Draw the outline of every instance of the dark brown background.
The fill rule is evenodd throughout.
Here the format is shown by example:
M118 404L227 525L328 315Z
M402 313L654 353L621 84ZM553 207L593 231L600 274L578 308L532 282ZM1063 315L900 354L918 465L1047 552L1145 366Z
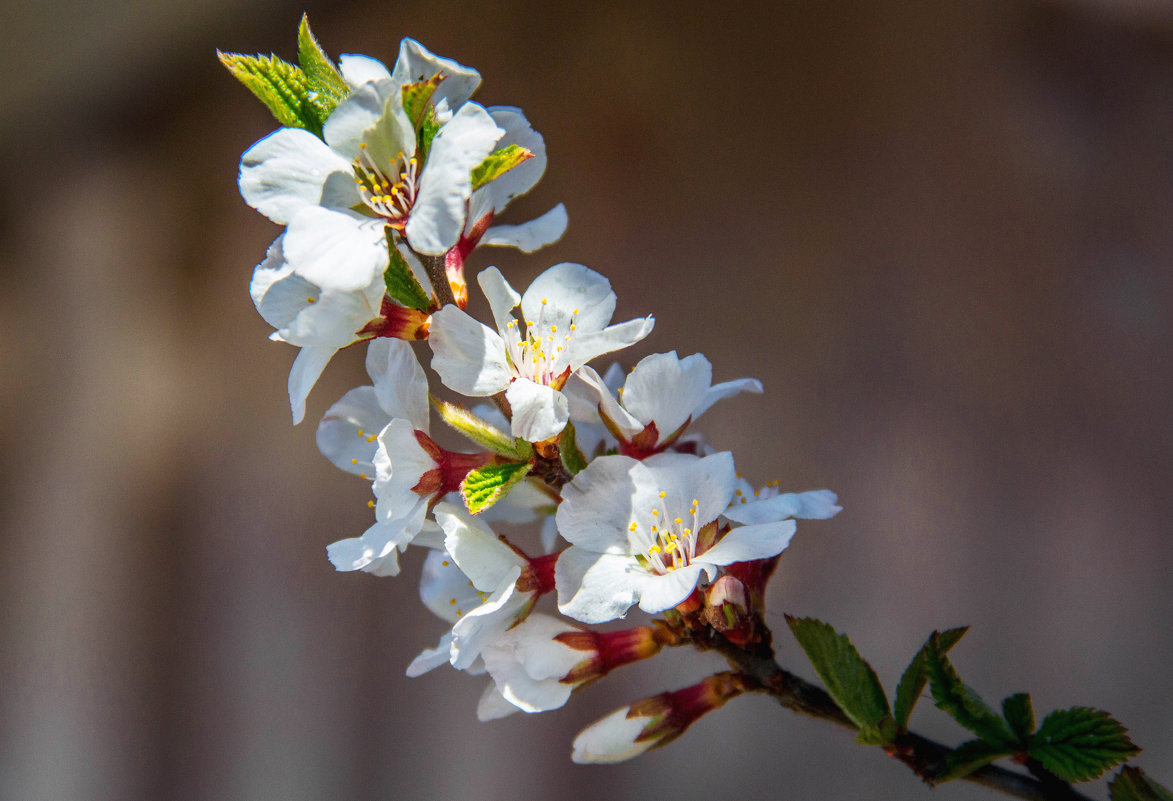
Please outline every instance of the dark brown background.
M642 351L706 352L720 379L760 376L768 394L723 403L704 421L714 444L734 450L745 473L796 489L833 487L846 509L834 522L803 524L773 587L773 611L820 616L850 634L889 685L933 627L974 625L954 657L965 679L991 699L1033 690L1039 711L1080 703L1111 709L1147 749L1138 763L1173 783L1170 490L1173 473L1173 6L1165 2L872 2L676 4L403 1L309 6L326 49L392 59L403 34L483 71L482 102L521 105L549 143L551 165L540 188L515 209L514 222L564 199L572 224L562 243L534 257L478 253L471 272L498 262L519 287L555 261L580 260L611 277L623 318L654 311L658 328ZM5 0L0 90L0 455L0 797L7 799L526 799L929 798L903 768L831 728L786 714L760 698L739 698L670 747L618 768L572 766L567 759L574 731L615 706L697 679L713 663L674 653L590 688L563 711L481 725L473 714L482 681L445 670L408 682L403 667L442 630L415 600L415 560L398 580L332 572L324 545L365 528L367 490L316 454L311 420L363 374L357 351L335 361L310 400L309 424L290 428L284 384L293 349L271 342L246 293L250 273L277 229L240 202L234 180L239 153L274 126L262 108L215 63L213 48L292 55L300 6L274 0L18 6ZM951 743L963 733L926 703L916 724ZM810 675L790 638L780 637L780 659ZM939 798L989 798L975 787L940 788Z

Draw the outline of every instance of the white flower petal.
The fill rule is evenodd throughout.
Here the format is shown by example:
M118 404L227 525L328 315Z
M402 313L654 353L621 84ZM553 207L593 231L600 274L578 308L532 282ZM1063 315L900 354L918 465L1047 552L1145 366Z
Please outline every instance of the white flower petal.
M428 388L426 376L410 344L404 340L382 337L369 344L366 359L367 370L374 383L374 388L378 401L389 418L403 418L409 421L417 431L429 432L429 415Z
M412 661L406 671L406 675L412 678L420 676L448 662L449 663L453 636L451 632L447 632L443 636L435 649L425 649Z
M615 308L616 297L607 278L583 265L572 263L561 263L546 270L535 278L523 295L521 304L525 320L537 321L540 316L546 328L552 324L569 327L572 315L578 332L575 341L587 334L600 331L609 323Z
M513 435L531 442L539 442L556 436L564 429L569 417L567 398L560 391L524 378L518 378L510 384L506 391L506 398L512 410L511 430Z
M427 499L416 493L414 489L425 473L437 467L432 455L421 446L411 422L401 418L395 418L379 432L374 460L375 472L373 491L376 497L376 518L388 522L392 520L419 517L422 523L421 508L426 508Z
M317 381L326 365L339 348L325 347L303 347L294 361L288 380L288 389L294 425L300 423L305 416L305 402L309 392Z
M695 587L700 576L701 565L694 563L663 575L645 574L646 578L639 583L640 609L651 614L655 614L671 608L685 600Z
M333 152L327 144L307 130L283 128L257 142L242 156L239 179L240 191L247 203L274 222L286 225L300 209L321 205L324 199L332 204L347 206L346 199L352 195L351 203L358 202L351 165L346 159Z
M585 365L571 376L563 390L570 402L571 419L592 422L601 422L600 414L605 415L629 440L644 429L646 424L632 416L618 401L605 382L593 368Z
M628 526L634 517L632 508L635 485L631 472L640 465L636 460L621 454L596 458L568 484L562 490L563 500L556 513L558 529L562 536L574 545L598 553L629 554Z
M705 457L698 457L685 454L663 453L652 456L640 463L638 471L648 470L646 479L644 473L633 471L637 489L636 504L640 504L645 488L660 487L656 491L667 491L669 503L679 503L684 507L677 514L684 511L694 498L697 502L697 519L702 525L717 519L727 509L734 492L736 473L731 453L721 452Z
M505 577L501 585L484 603L465 614L453 627L453 643L451 663L456 669L467 670L481 654L483 648L515 622L519 614L532 598L531 593L519 593L516 589L516 581L520 574L520 567L514 567Z
M539 181L547 166L547 155L543 137L533 129L521 110L515 107L498 106L487 109L494 121L505 132L495 146L500 149L515 144L528 149L533 156L489 183L486 187L493 199L493 210L499 214L512 199L526 193Z
M651 722L647 717L627 717L631 707L623 707L584 729L573 741L572 761L578 764L605 764L621 762L635 757L647 751L660 741L656 738L637 741L644 729Z
M490 267L478 274L477 280L490 305L495 324L499 332L504 336L509 323L514 322L513 311L520 302L521 297L510 285L496 267Z
M512 377L503 341L498 333L480 323L454 305L448 305L433 314L428 342L434 353L431 365L445 385L463 395L476 396L488 396L506 389Z
M351 291L365 288L383 273L389 262L386 240L381 221L368 218L350 210L338 211L314 206L301 209L290 221L283 243L284 256L297 273L324 290Z
M373 387L361 386L347 392L340 400L330 407L320 422L316 432L316 442L319 449L333 464L343 470L356 475L364 474L371 475L374 469L372 463L376 451L375 434L390 422L390 418L380 404Z
M788 545L796 530L796 523L792 519L749 526L735 527L710 549L703 554L696 557L695 561L715 565L722 565L771 557L781 553Z
M449 107L458 108L472 95L482 80L476 70L466 67L453 60L435 55L417 41L406 37L401 42L397 60L392 71L392 80L400 86L427 79L442 71L446 75L433 96L433 102L438 103L442 100L447 100Z
M493 226L488 228L480 240L479 245L515 247L525 253L532 253L557 241L563 236L568 224L567 213L564 204L560 203L539 217L522 224Z
M683 426L692 416L695 408L703 399L711 384L712 365L702 354L694 354L680 360L674 351L647 356L633 368L624 386L622 405L644 424L655 422L661 439L665 439Z
M420 579L419 594L422 602L432 613L451 624L456 623L463 614L483 603L486 596L471 586L467 577L456 565L449 554L443 551L430 551L425 559Z
M692 416L694 420L706 411L716 402L743 392L749 392L760 394L764 391L760 380L749 378L743 378L714 385L708 389L703 399L694 410Z
M633 345L648 336L654 328L654 318L650 316L643 319L636 319L608 327L602 331L585 333L575 337L568 350L567 361L573 368L580 367L598 356Z
M471 171L490 154L503 131L495 125L486 110L473 102L461 107L449 122L444 125L434 139L422 174L419 191L404 232L413 249L424 254L440 256L456 244L464 227L467 202L471 194Z
M380 576L396 576L399 571L397 556L398 552L410 540L410 536L400 524L375 523L363 533L361 537L342 540L331 544L327 548L328 557L337 570L342 571L360 570Z
M391 78L391 74L382 62L364 55L350 54L341 54L338 59L339 70L342 76L351 89L357 89L366 83L383 81Z
M341 158L353 160L360 155L360 144L368 130L373 129L384 113L387 98L381 86L368 82L356 89L339 103L323 126L323 137L327 145ZM353 186L354 177L353 163L349 160L347 164Z
M723 515L730 520L744 524L753 524L769 522L787 518L812 519L829 519L842 510L836 503L837 495L829 490L817 490L800 493L786 493L763 500L749 500L745 503L734 503Z
M456 563L476 588L484 592L495 591L512 571L526 565L525 560L505 544L485 525L451 504L441 503L435 507L434 514L437 522L445 533L445 547Z
M478 702L477 713L478 720L484 722L503 718L521 711L518 707L506 700L499 690L494 682L489 682Z
M555 567L555 581L557 590L559 611L568 616L588 624L602 623L622 617L637 600L637 579L647 575L631 556L597 553L573 546L560 554Z

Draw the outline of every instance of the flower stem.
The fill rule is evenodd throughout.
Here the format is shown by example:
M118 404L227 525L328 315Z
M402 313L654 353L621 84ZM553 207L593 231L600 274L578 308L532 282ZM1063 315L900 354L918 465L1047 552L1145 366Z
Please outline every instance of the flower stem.
M451 304L456 305L456 299L448 280L445 268L446 255L432 256L417 253L415 253L420 260L427 274L437 301L440 307Z
M700 649L718 651L748 681L751 690L768 694L781 706L797 713L828 721L854 732L858 729L825 690L783 669L775 660L768 632L753 651L748 651L715 633L705 640L692 639L691 643ZM962 779L1014 797L1036 801L1092 801L1061 781L1044 781L988 764ZM901 735L885 750L892 756L905 764L925 782L932 785L945 766L945 760L953 749L912 732Z

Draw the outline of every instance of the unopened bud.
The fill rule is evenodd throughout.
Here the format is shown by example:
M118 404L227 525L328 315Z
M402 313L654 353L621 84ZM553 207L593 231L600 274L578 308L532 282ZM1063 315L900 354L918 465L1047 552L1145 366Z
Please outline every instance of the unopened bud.
M693 722L708 712L721 706L728 700L744 692L745 687L736 674L727 672L714 675L691 687L658 695L620 709L584 729L576 738L573 745L572 760L577 763L611 763L623 761L670 742L681 735Z

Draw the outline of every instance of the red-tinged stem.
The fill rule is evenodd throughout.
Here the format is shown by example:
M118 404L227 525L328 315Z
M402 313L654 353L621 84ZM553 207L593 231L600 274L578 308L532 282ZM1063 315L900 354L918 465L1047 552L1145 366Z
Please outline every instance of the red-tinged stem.
M781 706L797 713L824 720L855 732L857 728L826 691L783 669L775 660L768 633L752 652L744 649L715 633L704 640L693 639L691 643L703 650L712 650L721 653L746 681L749 690L769 694ZM1093 801L1061 781L1041 780L988 764L961 779L1014 797L1036 801ZM930 786L944 770L947 758L953 749L912 732L898 736L885 750L891 756L906 765Z

